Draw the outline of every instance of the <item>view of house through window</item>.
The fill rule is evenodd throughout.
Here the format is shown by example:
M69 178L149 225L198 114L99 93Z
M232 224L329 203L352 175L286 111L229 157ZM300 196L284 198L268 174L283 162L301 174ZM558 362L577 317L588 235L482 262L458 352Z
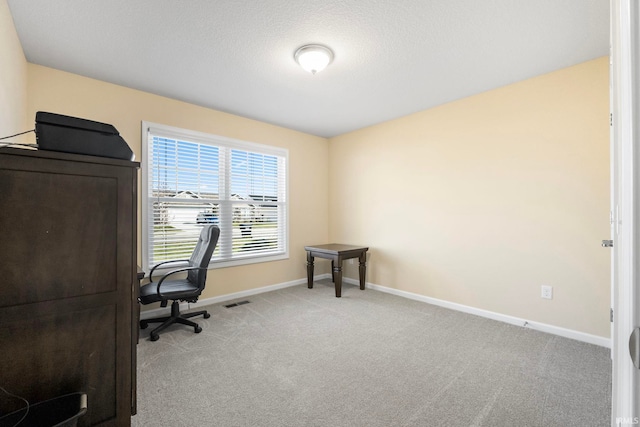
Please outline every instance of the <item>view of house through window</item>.
M189 258L204 224L217 224L222 232L212 259L212 268L216 264L229 265L283 258L287 256L287 215L286 174L287 150L163 126L143 123L143 150L146 158L143 158L143 255L147 268L163 261Z

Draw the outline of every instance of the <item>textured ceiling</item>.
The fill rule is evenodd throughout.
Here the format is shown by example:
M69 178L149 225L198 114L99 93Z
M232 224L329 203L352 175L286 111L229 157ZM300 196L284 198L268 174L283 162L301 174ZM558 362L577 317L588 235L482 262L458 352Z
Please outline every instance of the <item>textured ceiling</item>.
M27 61L325 137L334 136L609 54L609 0L324 0L320 1L270 0L95 0L7 0ZM293 55L298 46L311 43L327 44L335 51L335 58L328 68L315 76L304 71L294 62Z

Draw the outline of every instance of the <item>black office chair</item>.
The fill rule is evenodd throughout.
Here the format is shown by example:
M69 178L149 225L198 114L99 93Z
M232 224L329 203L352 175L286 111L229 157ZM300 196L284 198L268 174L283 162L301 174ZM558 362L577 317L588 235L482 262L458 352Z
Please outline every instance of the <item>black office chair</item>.
M194 327L194 333L199 333L203 330L198 324L187 319L200 315L209 319L210 315L206 310L181 314L179 307L179 301L183 301L195 303L205 286L207 271L210 260L216 246L220 232L217 225L204 225L198 241L190 259L166 261L155 265L151 270L149 275L150 283L141 286L140 291L139 302L144 305L156 302L161 302L161 307L166 307L168 300L172 300L171 316L141 320L139 325L143 330L151 323L163 323L150 332L150 340L155 341L159 339L158 333L174 323L178 323ZM174 269L163 275L157 283L153 282L153 273L159 266L169 263L181 262L188 261L188 267ZM167 280L168 277L181 272L187 272L187 278Z

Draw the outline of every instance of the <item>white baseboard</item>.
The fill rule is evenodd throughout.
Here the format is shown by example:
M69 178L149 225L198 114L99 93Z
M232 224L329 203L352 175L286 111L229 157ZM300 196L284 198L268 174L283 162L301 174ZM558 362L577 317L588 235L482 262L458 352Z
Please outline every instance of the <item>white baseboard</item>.
M282 283L223 295L204 299L199 299L197 303L180 303L180 310L184 311L192 309L197 309L202 306L215 304L228 301L285 288L299 285L307 283L307 278ZM170 312L170 307L166 308L160 308L148 310L141 312L141 319L143 320L156 317L160 317L166 315ZM332 278L330 273L314 276L314 281Z
M410 299L419 301L470 314L479 316L560 336L604 347L611 348L611 339L547 324L494 312L409 292L367 282L366 287L370 289L379 291ZM204 306L228 301L307 283L307 278L248 290L199 300L197 303L180 303L180 310L184 311ZM159 308L141 312L141 320L166 315L171 308ZM331 273L314 276L314 281L325 279L331 279ZM356 285L360 285L358 279L343 278L343 282Z
M383 286L374 284L367 282L366 287L372 289L402 297L427 303L462 312L487 318L552 334L600 346L611 349L611 339L581 332L512 316L481 309L409 292ZM343 281L350 284L358 285L360 281L346 277Z

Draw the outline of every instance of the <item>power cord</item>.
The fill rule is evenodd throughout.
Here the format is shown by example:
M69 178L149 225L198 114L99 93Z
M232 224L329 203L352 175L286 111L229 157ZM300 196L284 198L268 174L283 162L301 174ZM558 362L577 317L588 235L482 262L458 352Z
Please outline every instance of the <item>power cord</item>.
M37 149L39 145L35 144L24 143L10 142L6 142L2 143L0 142L0 148L11 147L24 147L28 148ZM33 129L28 131L22 132L16 134L3 137L0 137L0 141L26 134L31 132L35 132L35 129Z
M0 148L13 147L22 147L33 148L37 149L38 148L38 144L18 143L13 143L9 142L7 143L0 143Z
M0 390L4 392L8 396L16 398L25 402L26 406L26 411L24 415L22 417L13 427L15 427L19 425L27 416L29 412L30 407L30 403L26 399L22 397L9 392L7 390L0 386Z
M0 137L0 140L3 140L8 139L13 137L18 136L32 132L35 132L35 129L31 129L33 130L30 130L19 133L16 134L3 137Z

